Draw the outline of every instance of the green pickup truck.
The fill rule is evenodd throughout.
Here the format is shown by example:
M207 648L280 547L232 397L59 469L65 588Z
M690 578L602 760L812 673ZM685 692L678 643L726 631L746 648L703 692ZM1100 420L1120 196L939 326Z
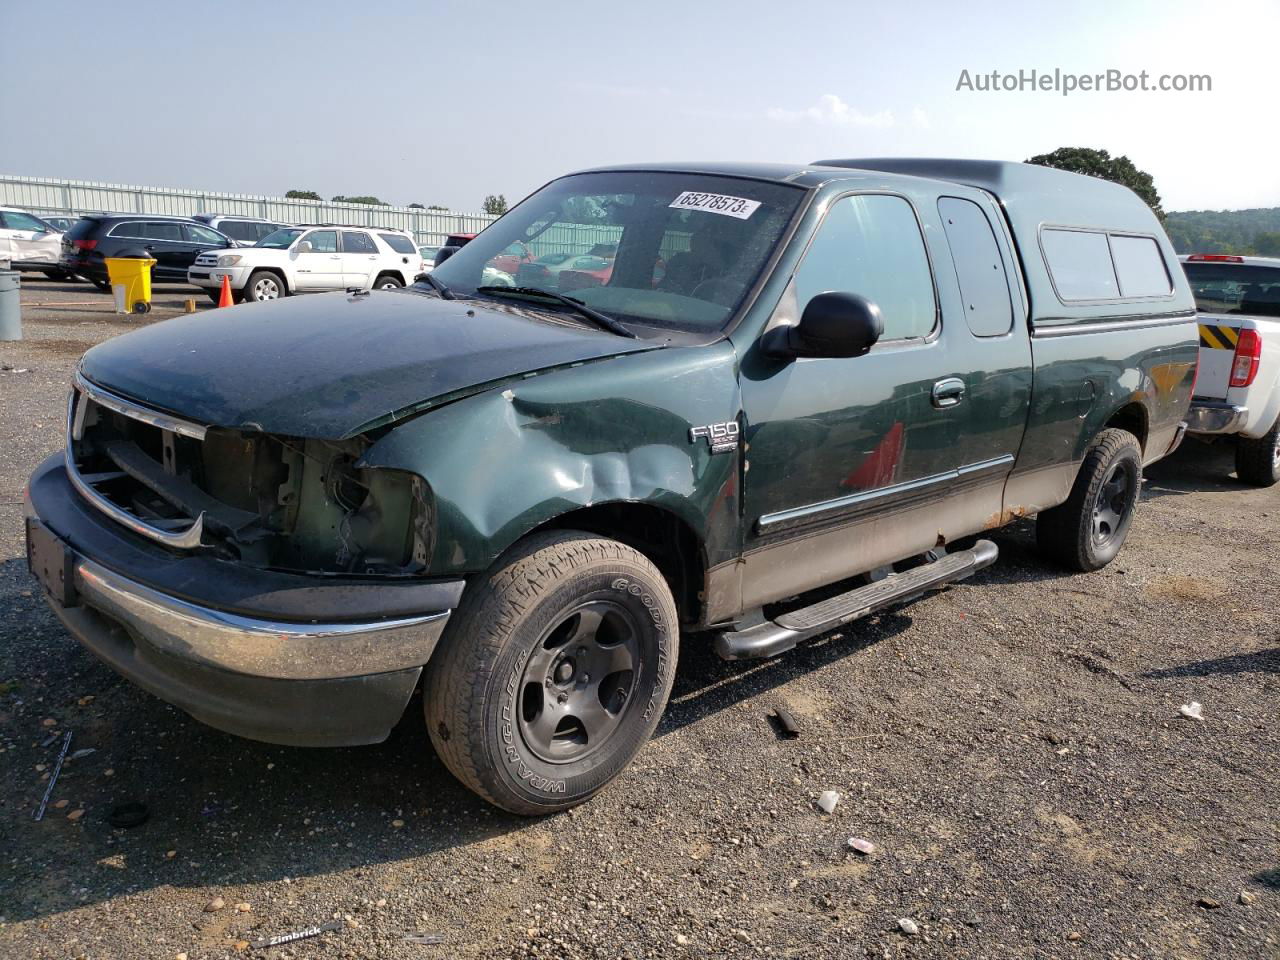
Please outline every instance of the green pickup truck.
M1096 570L1117 555L1131 524L1144 468L1180 443L1198 363L1193 295L1157 218L1132 192L1104 181L1016 163L863 158L790 166L747 164L638 166L594 170L559 178L537 191L408 290L292 298L164 321L96 346L82 358L69 399L66 449L36 469L26 499L29 563L66 628L121 674L208 724L247 737L294 745L352 745L385 739L420 686L430 738L451 772L490 803L527 815L581 803L621 773L657 726L672 687L679 643L709 643L725 659L774 656L815 635L979 570L997 558L994 543L974 537L1032 513L1045 555L1072 570ZM502 253L516 243L532 254L513 274Z

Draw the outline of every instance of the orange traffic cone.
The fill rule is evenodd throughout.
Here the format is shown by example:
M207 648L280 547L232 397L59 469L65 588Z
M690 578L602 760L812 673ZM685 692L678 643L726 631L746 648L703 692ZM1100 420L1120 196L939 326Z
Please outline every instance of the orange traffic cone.
M221 289L218 305L219 308L226 307L234 306L230 284L229 275L223 274Z

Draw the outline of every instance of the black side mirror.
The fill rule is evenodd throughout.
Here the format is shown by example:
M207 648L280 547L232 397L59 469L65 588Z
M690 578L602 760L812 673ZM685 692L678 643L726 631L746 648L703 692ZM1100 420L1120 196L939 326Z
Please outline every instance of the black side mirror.
M435 266L438 266L448 259L460 249L460 246L445 245L438 249L434 262Z
M826 292L814 296L806 306L798 324L776 328L769 332L762 344L767 355L779 358L813 357L844 358L858 357L867 353L883 334L883 322L878 305L860 295L844 292Z

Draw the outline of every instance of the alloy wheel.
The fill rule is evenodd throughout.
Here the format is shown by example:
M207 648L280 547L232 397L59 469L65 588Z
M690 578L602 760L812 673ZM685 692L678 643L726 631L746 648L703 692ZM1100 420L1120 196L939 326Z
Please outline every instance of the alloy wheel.
M634 679L640 668L640 632L631 612L612 601L599 600L583 603L562 615L528 656L521 681L519 729L526 746L538 757L551 763L567 763L579 760L599 749L618 728L633 695Z
M1093 510L1093 536L1096 544L1105 545L1115 538L1122 528L1135 500L1136 478L1130 464L1122 461L1113 465L1099 491Z

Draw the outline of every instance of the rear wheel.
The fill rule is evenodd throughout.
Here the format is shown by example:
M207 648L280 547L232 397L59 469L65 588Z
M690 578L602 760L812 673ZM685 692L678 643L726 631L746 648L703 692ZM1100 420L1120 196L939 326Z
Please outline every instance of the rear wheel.
M284 283L278 275L267 271L257 271L251 275L245 289L244 298L251 302L263 302L278 299L286 295L286 291Z
M374 288L385 290L402 288L404 284L400 277L393 275L387 274L377 278L374 284Z
M583 533L560 531L531 537L470 586L427 670L424 698L427 725L436 751L455 777L486 800L510 812L527 815L552 813L580 804L606 785L628 765L655 729L671 690L678 650L678 621L674 601L662 574L639 552L619 542Z
M1238 478L1242 481L1260 487L1272 486L1280 480L1280 418L1264 436L1255 439L1243 437L1239 437L1236 452L1236 469Z
M1105 566L1117 555L1129 532L1140 491L1142 472L1141 448L1135 436L1123 429L1106 429L1097 436L1089 447L1067 502L1037 515L1037 544L1043 553L1064 566L1079 571L1093 571Z
M43 275L51 280L60 282L65 281L73 281L76 277L62 270L42 270Z
M105 292L110 292L111 288L110 280L91 279L91 283L99 290Z

